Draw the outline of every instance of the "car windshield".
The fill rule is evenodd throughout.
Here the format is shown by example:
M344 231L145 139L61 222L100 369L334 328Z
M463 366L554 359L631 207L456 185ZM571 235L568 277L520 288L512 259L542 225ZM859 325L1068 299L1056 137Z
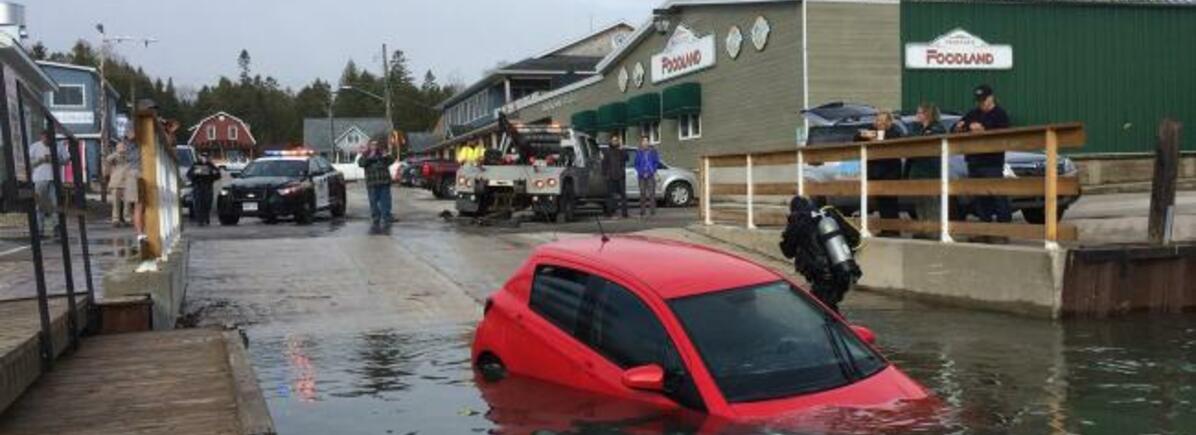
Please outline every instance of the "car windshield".
M733 403L767 400L827 390L851 383L880 371L887 365L883 358L857 338L848 328L815 303L802 291L783 281L756 286L734 289L671 300L669 304L678 317L727 401Z
M259 160L251 163L247 166L242 173L242 177L299 177L303 176L308 167L308 162L300 160Z
M184 148L180 148L177 153L179 166L185 167L189 167L193 165L194 161L194 152L190 149Z

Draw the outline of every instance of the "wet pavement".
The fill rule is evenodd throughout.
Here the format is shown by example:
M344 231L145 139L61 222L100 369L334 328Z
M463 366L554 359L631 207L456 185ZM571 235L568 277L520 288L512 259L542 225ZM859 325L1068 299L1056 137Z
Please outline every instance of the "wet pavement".
M185 309L199 325L240 325L246 329L252 361L280 434L532 432L537 429L579 433L690 432L713 427L699 416L671 414L523 379L489 383L476 380L468 359L472 329L481 314L480 301L507 278L538 243L595 232L588 221L557 227L542 223L483 228L444 221L436 215L453 204L410 189L400 190L396 206L399 221L387 235L370 234L360 186L351 186L351 205L346 219L323 218L308 227L288 222L268 226L249 218L237 227L192 228L191 278ZM1196 316L1136 317L1113 321L1060 323L943 307L857 292L850 295L845 309L848 319L874 329L886 356L941 397L946 406L927 415L898 411L876 415L837 411L756 427L714 427L728 432L971 433L1189 433L1196 420ZM693 209L671 211L654 221L625 220L604 225L607 232L640 231L710 243L678 227L691 221Z

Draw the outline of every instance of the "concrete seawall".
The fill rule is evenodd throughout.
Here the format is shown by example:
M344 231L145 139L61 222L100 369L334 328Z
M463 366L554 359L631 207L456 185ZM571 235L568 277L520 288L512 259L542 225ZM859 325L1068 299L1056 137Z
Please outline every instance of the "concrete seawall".
M154 330L173 329L183 303L186 293L190 245L188 239L182 238L174 246L168 254L166 260L157 262L157 270L145 271L138 271L138 263L131 262L114 267L103 276L103 292L101 299L149 295L153 303L152 325Z
M871 238L860 254L859 261L865 273L859 285L866 290L890 293L970 308L1015 313L1037 317L1054 318L1061 314L1064 268L1066 250L1050 251L1042 248L1010 245L946 244L930 241L878 238ZM762 229L752 230L736 227L716 225L708 226L697 225L690 229L714 238L777 258L782 258L779 251L780 229Z

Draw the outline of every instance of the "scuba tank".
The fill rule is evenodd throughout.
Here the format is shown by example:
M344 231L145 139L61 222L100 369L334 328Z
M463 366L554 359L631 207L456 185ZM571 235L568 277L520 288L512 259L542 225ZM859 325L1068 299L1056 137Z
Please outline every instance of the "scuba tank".
M853 253L854 249L848 240L849 236L839 222L840 218L837 212L828 207L817 212L818 220L817 228L819 241L822 243L833 272L843 277L858 277L861 273L857 263L855 262ZM852 238L858 240L858 236Z

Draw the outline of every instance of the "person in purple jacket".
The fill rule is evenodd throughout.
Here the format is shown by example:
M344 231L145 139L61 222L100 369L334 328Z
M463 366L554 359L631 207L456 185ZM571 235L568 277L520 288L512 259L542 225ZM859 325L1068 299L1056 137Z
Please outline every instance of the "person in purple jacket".
M645 216L646 211L650 210L650 214L654 216L656 212L656 204L657 170L660 166L659 152L651 145L647 136L642 135L634 161L640 195L639 202L641 218Z

